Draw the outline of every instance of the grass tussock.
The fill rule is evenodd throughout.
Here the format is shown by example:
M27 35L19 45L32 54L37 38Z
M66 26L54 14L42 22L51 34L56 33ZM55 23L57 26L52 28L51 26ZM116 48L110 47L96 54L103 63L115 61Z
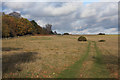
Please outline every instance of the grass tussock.
M100 40L97 42L105 42L107 40Z
M78 41L87 41L86 37L82 36L81 35L78 39Z

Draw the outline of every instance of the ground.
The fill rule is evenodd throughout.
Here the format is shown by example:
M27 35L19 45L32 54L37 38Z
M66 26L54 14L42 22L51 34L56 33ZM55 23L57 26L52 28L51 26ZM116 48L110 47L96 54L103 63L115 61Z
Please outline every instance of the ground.
M13 38L5 39L2 40L2 45L3 65L3 78L117 78L118 76L118 36L116 35L83 35L89 40L85 42L81 42L77 41L77 40L80 35L55 35L53 36L26 36ZM105 40L105 42L97 42L100 40Z

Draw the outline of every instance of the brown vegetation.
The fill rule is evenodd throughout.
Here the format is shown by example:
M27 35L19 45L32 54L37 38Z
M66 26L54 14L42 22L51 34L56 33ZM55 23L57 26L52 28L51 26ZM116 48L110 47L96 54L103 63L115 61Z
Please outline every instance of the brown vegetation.
M24 36L17 38L5 39L4 38L2 42L3 46L3 53L2 51L3 59L3 70L4 68L3 78L53 78L57 76L60 72L66 69L77 61L82 58L86 51L86 50L88 43L89 42L79 42L75 40L78 39L78 35L76 36L77 35L62 36L56 35L54 36ZM117 77L118 67L118 39L117 35L113 35L97 36L99 35L93 36L88 36L84 35L90 41L96 41L96 43L102 55L102 61L103 59L102 65L103 63L109 72L110 70L110 73L112 77L113 78ZM95 73L90 71L91 67L93 67L93 62L97 59L96 54L94 48L94 44L92 43L90 47L91 47L90 52L88 55L88 59L87 57L84 63L83 61L83 67L77 71L79 71L82 73L82 76L80 76L79 75L81 75L80 73L78 74L78 77L85 78L92 78L92 76L87 74L97 74ZM98 40L106 40L106 42L102 43L98 42ZM96 69L98 72L98 74L100 70ZM97 75L100 76L102 75Z
M100 40L97 42L105 42L105 40Z
M86 37L82 36L81 35L78 39L78 41L87 41Z
M20 36L27 35L43 34L55 34L51 31L48 31L47 27L48 29L49 27L49 25L46 26L46 28L43 28L37 24L34 20L30 21L28 19L22 18L23 17L18 18L11 16L7 15L3 15L2 18L2 36L3 38L10 37ZM51 25L50 25L51 27L53 26Z

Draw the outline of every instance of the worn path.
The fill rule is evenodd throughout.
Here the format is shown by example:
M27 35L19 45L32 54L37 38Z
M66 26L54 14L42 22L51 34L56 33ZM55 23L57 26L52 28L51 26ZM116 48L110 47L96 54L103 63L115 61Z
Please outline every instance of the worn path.
M110 75L108 70L107 70L105 65L103 63L102 58L102 54L99 50L95 41L88 41L88 46L85 54L83 54L85 55L81 57L80 60L79 60L65 70L60 73L57 77L58 78L110 78L109 74Z

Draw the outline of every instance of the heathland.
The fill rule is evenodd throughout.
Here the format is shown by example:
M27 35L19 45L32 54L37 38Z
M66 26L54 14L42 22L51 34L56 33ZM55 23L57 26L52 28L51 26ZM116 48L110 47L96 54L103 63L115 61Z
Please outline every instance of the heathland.
M3 78L117 78L118 76L118 35L84 35L87 39L89 41L77 41L77 40L80 35L57 35L37 36L33 36L29 35L31 36L25 36L10 38L5 38L2 40L2 44L3 66ZM99 40L105 40L105 42L99 42Z

